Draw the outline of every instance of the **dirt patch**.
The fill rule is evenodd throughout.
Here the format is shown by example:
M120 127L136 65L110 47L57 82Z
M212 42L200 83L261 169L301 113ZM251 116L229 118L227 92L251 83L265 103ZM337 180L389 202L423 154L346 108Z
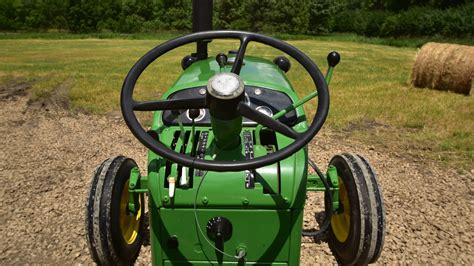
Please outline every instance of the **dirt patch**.
M0 104L0 145L3 149L0 153L0 229L0 265L45 263L50 264L92 264L85 239L84 210L92 173L96 166L109 157L120 154L134 158L142 170L146 167L146 150L131 134L119 117L111 124L111 117L86 115L82 113L72 114L63 110L52 113L42 108L30 108L26 97L12 97ZM332 155L343 152L353 152L365 155L377 170L384 195L387 219L387 235L379 264L474 264L474 255L472 244L474 229L471 213L474 201L473 184L474 178L472 173L461 175L453 169L442 167L434 161L421 157L416 159L405 156L405 152L377 146L370 147L352 139L349 133L342 139L334 132L324 130L309 146L310 156L324 171ZM302 241L301 265L336 263L324 239L304 237ZM322 193L309 193L305 210L304 225L308 230L317 228L324 207ZM150 245L144 245L138 259L138 264L151 264Z
M388 126L383 124L375 121L373 120L366 119L362 119L355 122L350 122L347 127L345 127L343 131L347 132L351 132L359 130L373 130L378 128L382 128L385 129L390 127Z
M50 93L46 95L33 100L31 98L28 102L28 106L33 109L40 110L50 111L51 110L70 110L70 100L69 93L71 88L73 84L73 79L67 79L57 85Z
M33 81L10 81L3 85L0 85L0 100L6 100L13 99L27 95L27 91L31 88L34 83Z

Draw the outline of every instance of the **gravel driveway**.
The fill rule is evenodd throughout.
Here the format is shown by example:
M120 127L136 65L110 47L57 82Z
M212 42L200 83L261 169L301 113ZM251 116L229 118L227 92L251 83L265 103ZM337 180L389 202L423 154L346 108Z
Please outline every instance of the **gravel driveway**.
M144 147L136 141L126 127L118 114L106 116L93 116L82 114L71 114L53 106L31 106L25 95L9 95L0 100L0 182L0 211L0 264L50 263L54 264L91 263L85 239L84 222L84 208L92 172L97 165L110 156L121 154L134 158L143 170L146 162L146 152ZM311 156L323 169L334 154L347 151L362 154L370 160L378 173L385 199L387 226L387 233L380 263L453 263L474 264L472 241L474 232L472 211L474 195L472 187L473 173L461 175L454 170L441 167L435 162L407 155L402 151L393 151L380 147L368 147L351 139L350 135L324 130L310 146ZM325 240L304 237L302 241L301 264L335 263ZM307 229L317 226L314 216L323 210L322 194L309 193L304 224ZM150 246L144 246L138 260L140 264L150 264Z

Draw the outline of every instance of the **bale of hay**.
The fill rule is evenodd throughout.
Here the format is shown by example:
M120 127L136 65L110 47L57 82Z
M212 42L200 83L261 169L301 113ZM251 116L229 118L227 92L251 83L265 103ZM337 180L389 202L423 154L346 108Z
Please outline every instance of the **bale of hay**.
M471 94L473 82L472 84L474 69L474 46L469 46L452 44L432 43L427 43L421 48L416 57L412 72L412 84L417 87L424 88L429 88L439 90L447 90L467 95Z

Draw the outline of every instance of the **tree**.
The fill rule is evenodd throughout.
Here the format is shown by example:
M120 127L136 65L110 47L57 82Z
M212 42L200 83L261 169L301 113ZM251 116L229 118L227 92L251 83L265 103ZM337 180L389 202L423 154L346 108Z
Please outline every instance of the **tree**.
M312 31L308 27L310 24L310 8L308 0L284 0L282 1L277 1L273 7L272 15L269 20L269 23L273 23L274 27L274 31L281 32L296 34L305 34Z
M69 0L68 11L66 18L68 25L68 27L71 32L80 33L93 32L97 31L97 25L100 18L99 10L100 10L98 2L93 0Z
M17 29L17 25L15 19L17 15L17 11L14 5L14 1L12 0L4 0L0 1L0 30L15 30Z
M213 21L215 29L231 29L236 25L232 25L237 21L244 20L248 18L244 15L244 11L242 1L236 0L222 0L220 1L214 1L214 21Z
M344 8L346 4L343 2L335 0L311 0L309 3L309 31L314 34L324 34L330 32L333 26L334 22L334 15L335 15Z

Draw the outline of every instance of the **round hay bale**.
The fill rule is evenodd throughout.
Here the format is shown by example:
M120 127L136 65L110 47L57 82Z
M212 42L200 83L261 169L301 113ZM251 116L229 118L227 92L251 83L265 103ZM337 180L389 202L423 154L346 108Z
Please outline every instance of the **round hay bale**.
M427 43L418 52L412 72L412 84L417 87L422 88L429 88L439 90L447 90L467 95L471 94L473 82L472 84L474 69L474 46L469 46L452 44L432 43Z

